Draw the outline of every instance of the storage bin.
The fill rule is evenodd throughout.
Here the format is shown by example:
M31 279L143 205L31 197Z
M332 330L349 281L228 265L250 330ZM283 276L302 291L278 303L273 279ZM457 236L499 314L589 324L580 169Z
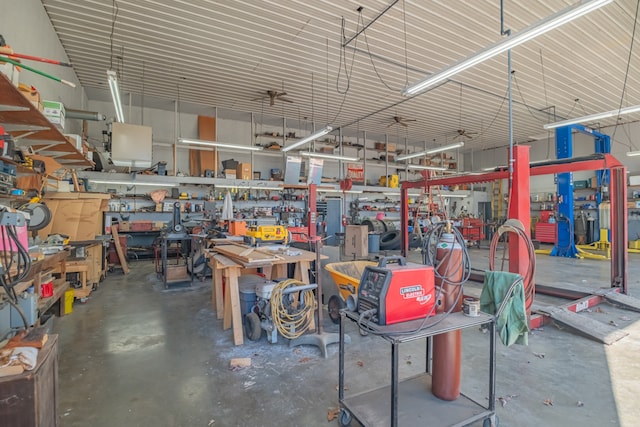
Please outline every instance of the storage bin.
M246 283L238 283L241 310L241 313L243 317L250 313L257 299L256 294L256 281L250 281ZM264 278L258 282L260 283L264 282Z

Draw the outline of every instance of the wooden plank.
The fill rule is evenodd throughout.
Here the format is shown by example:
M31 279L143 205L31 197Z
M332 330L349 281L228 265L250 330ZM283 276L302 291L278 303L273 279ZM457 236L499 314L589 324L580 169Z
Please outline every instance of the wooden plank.
M247 263L265 263L277 261L282 259L280 257L255 250L248 255L244 256L240 255L249 247L236 245L218 245L220 246L215 246L213 250L234 259Z
M80 188L76 171L77 170L73 169L71 170L71 174L74 190L76 192L78 192L83 191Z
M227 292L230 296L231 300L231 309L234 345L243 345L243 329L241 312L237 269L228 269L232 274L229 275L227 283Z
M628 295L622 294L611 290L601 292L597 292L594 294L604 297L608 301L614 304L619 305L626 309L633 311L640 312L640 299L635 298Z
M592 319L586 316L580 315L565 308L553 307L537 307L541 312L556 321L564 325L589 338L608 345L612 344L628 335L627 332L614 328L614 327Z
M114 244L124 274L128 274L130 271L128 264L119 239L119 234L116 227L111 226L111 230L114 240Z

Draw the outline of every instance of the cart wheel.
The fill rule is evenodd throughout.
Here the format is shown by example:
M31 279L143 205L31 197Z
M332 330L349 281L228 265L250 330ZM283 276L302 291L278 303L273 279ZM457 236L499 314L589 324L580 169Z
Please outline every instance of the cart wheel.
M259 316L255 312L250 312L245 316L245 320L246 334L248 339L252 341L257 341L261 338L262 330Z
M341 297L337 296L338 295L334 295L329 298L327 306L328 314L330 318L334 324L338 324L340 321L340 310L344 308L345 304Z
M362 336L368 336L368 332L361 328L359 328L359 334Z
M499 418L496 414L493 418L493 420L490 418L485 419L483 422L483 427L498 427L499 425Z
M349 426L352 420L352 416L349 411L348 411L341 407L340 412L339 423L341 427L345 427Z

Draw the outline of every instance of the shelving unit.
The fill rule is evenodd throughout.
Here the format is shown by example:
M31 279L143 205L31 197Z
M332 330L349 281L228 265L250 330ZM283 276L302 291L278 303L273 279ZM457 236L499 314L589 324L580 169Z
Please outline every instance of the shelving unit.
M12 135L18 146L31 146L36 153L51 157L66 167L81 168L93 167L93 163L89 160L68 141L64 136L30 101L26 99L4 74L0 74L0 125L4 127L7 132Z

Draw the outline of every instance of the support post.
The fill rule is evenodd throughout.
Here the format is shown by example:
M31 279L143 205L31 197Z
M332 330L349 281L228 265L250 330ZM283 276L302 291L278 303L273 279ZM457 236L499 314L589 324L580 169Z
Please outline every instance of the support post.
M628 215L626 203L627 199L626 174L626 167L617 167L610 170L610 198L611 202L610 209L611 251L611 287L621 287L622 294L628 294L628 254L627 250L628 244L628 223L627 219Z
M557 173L557 190L558 204L557 233L556 244L552 250L550 255L554 256L577 257L577 251L573 237L574 223L573 177L572 172ZM572 126L561 127L556 129L556 155L557 159L565 159L573 157L572 135Z
M530 195L529 146L518 145L513 147L514 158L513 173L513 185L511 189L509 207L508 218L520 220L524 226L527 234L531 236ZM529 267L528 253L526 243L520 239L509 239L509 271L515 273L525 276Z
M408 190L407 186L403 185L401 186L400 209L401 214L400 216L401 252L402 257L407 257L409 249L408 219L409 218L408 195ZM418 225L415 223L414 227Z

